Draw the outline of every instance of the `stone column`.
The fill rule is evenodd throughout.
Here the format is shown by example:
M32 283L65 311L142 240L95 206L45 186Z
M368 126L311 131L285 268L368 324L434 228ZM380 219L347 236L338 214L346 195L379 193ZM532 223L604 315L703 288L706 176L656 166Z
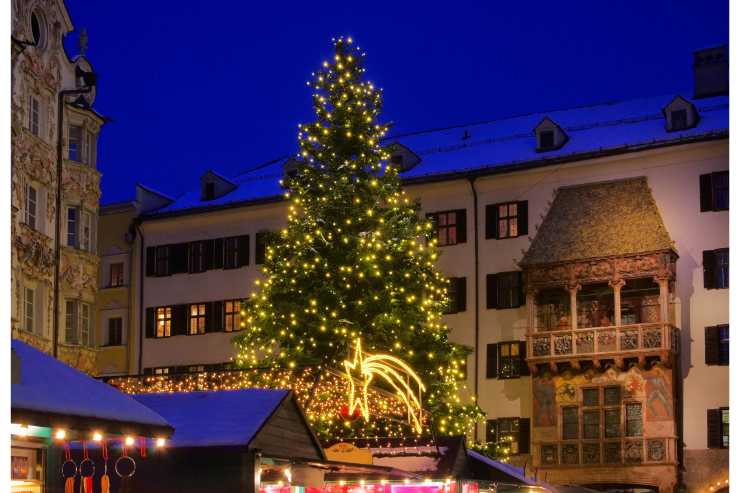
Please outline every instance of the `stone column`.
M577 294L581 287L579 283L575 282L571 282L567 285L570 292L570 302L571 320L571 324L572 330L576 330L578 327L577 304Z
M625 285L625 281L621 278L617 278L609 281L610 288L611 286L613 290L614 300L614 325L618 327L622 326L621 319L621 288Z

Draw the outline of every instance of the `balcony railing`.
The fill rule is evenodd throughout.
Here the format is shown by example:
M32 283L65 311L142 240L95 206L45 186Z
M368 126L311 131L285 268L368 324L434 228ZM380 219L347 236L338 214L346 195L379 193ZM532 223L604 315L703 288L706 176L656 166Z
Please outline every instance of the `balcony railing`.
M676 464L676 439L671 437L642 438L638 437L626 437L621 439L544 442L539 444L539 466L544 467L583 466L595 466L602 465L612 466L627 465Z
M666 352L675 352L677 348L677 329L669 324L655 323L627 325L552 331L535 333L527 335L527 359L531 362L549 361L555 359L567 360L572 359L601 358L611 356L619 356L624 357L646 355L659 355Z

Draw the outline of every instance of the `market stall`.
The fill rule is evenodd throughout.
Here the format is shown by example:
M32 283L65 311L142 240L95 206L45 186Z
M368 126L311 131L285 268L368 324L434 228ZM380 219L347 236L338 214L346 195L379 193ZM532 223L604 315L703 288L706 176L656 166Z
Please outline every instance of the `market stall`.
M27 493L80 491L84 493L120 491L132 486L137 467L159 449L163 448L173 431L172 426L160 415L118 390L94 379L85 374L18 340L11 341L11 491Z

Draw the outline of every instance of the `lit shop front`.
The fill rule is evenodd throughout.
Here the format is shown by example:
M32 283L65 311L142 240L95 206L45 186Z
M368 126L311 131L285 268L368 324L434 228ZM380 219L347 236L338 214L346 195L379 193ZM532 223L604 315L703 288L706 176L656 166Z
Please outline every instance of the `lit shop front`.
M80 372L20 341L13 340L11 344L11 491L15 493L43 493L79 491L85 493L117 491L127 483L133 484L137 463L163 449L173 429L162 417L119 391Z

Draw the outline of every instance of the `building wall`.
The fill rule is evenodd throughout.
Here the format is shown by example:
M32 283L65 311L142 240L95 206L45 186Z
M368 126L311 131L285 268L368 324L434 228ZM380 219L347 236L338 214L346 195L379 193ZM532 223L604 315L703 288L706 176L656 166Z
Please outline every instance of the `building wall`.
M75 319L79 327L86 326L94 314L98 257L95 252L94 233L100 192L95 149L98 133L103 122L102 118L89 108L78 109L67 103L63 108L65 125L62 130L63 152L62 174L58 174L56 148L59 131L57 127L58 95L60 91L79 88L81 83L76 76L76 67L91 72L90 64L83 55L69 60L62 46L62 38L73 29L63 1L14 1L11 6L13 47L12 54L11 143L12 147L11 200L11 318L12 334L47 352L54 353L53 330L55 313L59 316L57 354L62 360L90 372L94 372L95 356L95 339L89 339L82 344L65 340L65 299L87 304ZM57 189L61 180L61 222L66 220L66 210L72 206L86 213L87 235L91 242L86 250L61 246L59 270L59 298L54 302L56 259ZM68 130L70 123L82 128L92 144L84 165L70 160ZM32 28L32 17L38 22L40 35L36 45ZM67 230L62 226L60 237L61 244L66 246ZM94 103L94 88L86 97L89 104ZM33 199L35 194L36 220L32 221ZM32 304L33 317L23 316ZM27 296L29 288L33 290L33 296ZM83 320L82 312L91 315Z
M728 368L704 364L704 326L728 322L728 290L704 290L702 273L702 250L728 247L728 212L699 212L699 174L728 169L729 163L727 139L639 152L481 178L474 181L478 196L479 286L478 387L478 401L489 418L532 417L532 385L530 376L505 380L486 378L486 344L503 341L524 340L526 332L526 311L524 307L500 310L486 308L486 274L518 269L518 263L547 211L558 187L645 175L678 254L675 304L677 325L681 329L682 349L680 370L684 385L683 430L686 449L707 453L706 409L729 405ZM248 296L259 273L254 263L254 233L263 229L276 230L284 224L284 204L270 204L143 221L145 246L250 233L250 265L233 271L216 270L205 273L146 278L144 284L144 307ZM466 311L446 316L452 341L475 348L475 268L473 194L468 180L407 186L408 193L422 203L422 213L467 208L467 239L466 243L440 248L439 268L448 276L467 278L467 306ZM229 333L144 340L143 368L224 362L234 355ZM520 200L528 200L529 226L527 235L503 240L485 239L485 205ZM475 353L468 360L468 392L475 392ZM485 424L480 423L476 439L484 440Z

